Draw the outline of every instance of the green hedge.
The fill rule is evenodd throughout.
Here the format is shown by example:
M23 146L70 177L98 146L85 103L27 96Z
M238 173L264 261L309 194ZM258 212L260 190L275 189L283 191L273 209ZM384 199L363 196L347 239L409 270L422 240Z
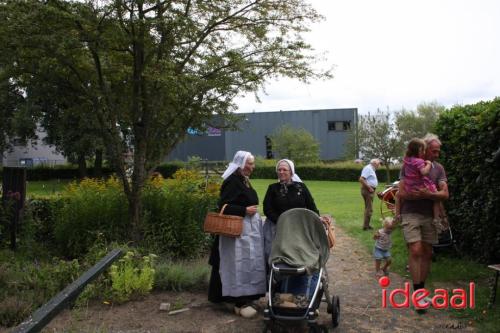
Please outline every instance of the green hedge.
M300 165L296 167L296 172L303 178L307 180L321 180L344 181L357 181L361 172L363 165L350 165L322 164L318 163L309 165ZM54 167L36 167L27 169L27 180L31 181L55 179L79 179L79 172L77 167L73 166L58 166ZM186 163L180 162L168 162L157 167L155 171L160 173L165 178L171 178L176 171L186 166ZM255 170L252 176L253 178L268 179L272 179L276 178L275 166L274 165L258 165ZM386 182L386 170L382 168L376 171L380 182ZM399 173L399 168L393 168L391 171L391 181L398 179ZM109 168L102 168L103 175L108 176L112 174L113 170ZM86 170L91 178L95 173L93 167Z
M80 179L80 174L78 168L72 165L61 165L52 167L44 166L39 166L26 169L27 173L27 181L34 181L56 179ZM161 173L164 178L170 178L176 171L184 166L184 163L174 162L163 164L157 167L156 171ZM102 167L102 174L105 176L109 176L115 171L108 167ZM91 178L95 176L95 168L87 168L87 176ZM0 179L2 176L2 168L0 168Z
M41 196L39 197L34 197L26 201L25 213L26 217L23 223L31 223L34 239L38 243L49 248L55 248L56 244L54 231L56 214L65 204L65 198L58 196Z
M500 149L500 98L496 99L490 102L482 102L472 105L456 106L441 115L437 123L437 131L443 144L442 149L442 160L448 175L450 198L447 203L449 217L455 232L455 236L463 252L471 254L475 257L487 262L496 263L500 262L500 223L498 223L500 214L500 161L492 159L494 153Z
M296 166L296 172L303 180L317 180L340 181L358 181L363 165L348 167L338 167L334 165L324 164L314 164L310 165ZM252 178L261 179L273 179L277 178L275 168L274 166L257 166L252 175ZM381 168L377 171L377 175L379 182L386 182L387 177L385 168ZM399 168L394 168L390 170L391 176L391 181L397 180L399 177Z
M181 162L168 162L170 163L166 163L162 164L156 168L156 172L160 172L164 179L165 178L171 178L174 173L178 170L184 167L185 164Z
M31 168L26 168L27 178L28 181L50 180L53 179L79 179L80 175L79 171L77 167L72 165L60 165L52 167L44 166L38 166ZM102 173L104 176L108 176L112 174L113 170L107 167L102 168ZM95 174L95 168L87 168L87 173L88 177L93 177ZM2 175L2 170L0 167L0 178Z

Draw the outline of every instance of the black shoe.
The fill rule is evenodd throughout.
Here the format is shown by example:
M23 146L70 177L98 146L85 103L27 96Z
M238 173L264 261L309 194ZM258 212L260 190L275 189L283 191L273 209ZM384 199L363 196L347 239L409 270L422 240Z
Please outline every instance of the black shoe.
M374 228L370 226L367 227L363 227L363 230L371 230Z

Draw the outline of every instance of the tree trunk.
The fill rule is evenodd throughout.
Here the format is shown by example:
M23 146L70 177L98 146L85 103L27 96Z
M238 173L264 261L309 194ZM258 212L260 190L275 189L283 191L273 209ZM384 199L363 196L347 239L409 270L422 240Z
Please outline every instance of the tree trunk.
M86 163L85 156L84 154L78 154L78 166L80 177L80 178L84 179L87 175Z
M134 188L128 197L129 205L129 217L131 225L130 232L131 232L130 239L132 239L136 245L142 240L143 232L141 224L141 213L142 209L141 194L142 190L137 192Z
M386 184L390 184L391 183L390 168L389 164L387 162L385 167L386 171Z
M94 172L94 177L98 178L102 178L102 172L103 154L103 150L101 149L97 149L95 153Z

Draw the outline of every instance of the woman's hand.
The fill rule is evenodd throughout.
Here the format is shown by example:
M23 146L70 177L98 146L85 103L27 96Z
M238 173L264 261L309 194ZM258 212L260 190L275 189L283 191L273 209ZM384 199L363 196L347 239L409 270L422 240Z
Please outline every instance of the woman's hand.
M250 216L253 216L256 212L257 214L257 210L258 206L256 205L252 206L250 206L246 207L246 214Z
M320 217L321 220L325 227L328 227L330 225L331 221L329 216L324 215Z

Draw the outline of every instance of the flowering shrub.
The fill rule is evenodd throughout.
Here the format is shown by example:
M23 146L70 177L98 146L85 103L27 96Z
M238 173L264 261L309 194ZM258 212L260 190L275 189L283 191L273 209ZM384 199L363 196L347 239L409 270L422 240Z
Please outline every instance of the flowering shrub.
M219 193L219 185L208 181L196 171L186 170L177 170L173 180L166 181L158 172L145 185L142 197L142 215L143 241L140 245L152 252L183 258L196 257L206 249L209 239L202 229L204 217L207 211L214 208ZM104 242L127 242L130 228L128 213L128 203L119 180L113 177L107 180L85 179L79 183L73 182L61 193L64 199L55 214L47 214L55 217L54 237L62 253L68 257L79 257L85 254L98 239Z
M63 191L62 195L65 199L65 203L56 214L55 225L55 238L60 248L67 257L78 257L84 254L94 243L98 236L108 241L126 239L129 224L128 213L128 204L121 185L117 178L112 177L106 180L94 179L84 179L79 183L73 182Z
M219 185L206 180L197 171L181 169L174 174L173 179L166 184L165 180L154 178L146 187L143 197L143 208L144 244L150 251L178 258L191 258L197 256L205 251L209 241L208 235L204 233L202 228L205 214L209 210L214 208L219 193Z
M203 176L199 172L195 170L180 169L175 172L173 176L173 180L169 186L170 190L186 192L198 192L203 190L204 180Z

